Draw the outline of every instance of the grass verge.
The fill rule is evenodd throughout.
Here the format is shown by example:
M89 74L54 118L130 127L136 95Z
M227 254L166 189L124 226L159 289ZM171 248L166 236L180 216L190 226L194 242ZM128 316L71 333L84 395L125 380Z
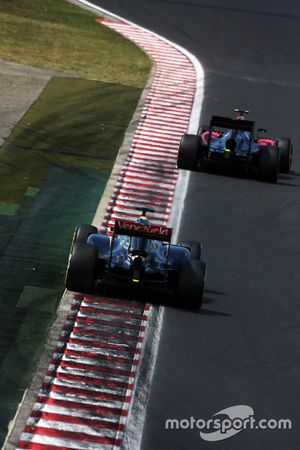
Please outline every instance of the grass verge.
M151 65L150 60L139 48L113 31L95 22L95 15L79 8L63 0L0 0L0 59L66 72L81 77L141 87L146 83Z
M142 90L136 87L71 78L58 77L52 79L42 94L26 114L0 150L0 263L0 342L1 346L0 365L0 441L4 441L7 431L7 425L32 377L50 327L56 316L56 309L64 288L64 276L73 229L76 224L91 222L112 168L126 129L135 109Z
M0 149L0 302L1 306L0 327L0 443L5 439L9 420L14 416L17 406L30 382L50 328L56 316L57 305L61 297L68 252L75 224L92 220L113 165L125 131L132 116L151 68L151 62L139 48L113 31L96 23L94 15L63 0L0 0L0 59L73 74L78 78L53 78L44 91L26 114Z

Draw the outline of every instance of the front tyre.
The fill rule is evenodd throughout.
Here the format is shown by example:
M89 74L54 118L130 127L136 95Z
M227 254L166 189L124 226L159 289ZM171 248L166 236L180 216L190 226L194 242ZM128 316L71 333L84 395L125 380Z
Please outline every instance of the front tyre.
M179 147L178 157L177 161L177 165L179 169L190 170L196 170L198 161L199 137L195 135L184 134L181 139Z
M280 138L277 142L277 146L280 152L280 159L279 168L280 172L284 173L288 173L290 170L292 162L293 152L293 145L290 139L288 138Z
M279 167L280 152L277 146L267 146L266 148L262 148L259 155L258 162L258 177L263 181L276 183L278 177Z

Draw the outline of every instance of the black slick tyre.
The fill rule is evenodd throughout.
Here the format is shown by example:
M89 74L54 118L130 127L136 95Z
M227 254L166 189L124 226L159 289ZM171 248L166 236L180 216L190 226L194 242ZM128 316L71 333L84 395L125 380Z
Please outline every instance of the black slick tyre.
M78 243L87 243L87 238L88 240L89 235L98 233L98 229L96 227L89 224L81 224L76 226L74 234L73 243L73 244Z
M184 241L180 243L181 246L189 248L190 252L190 256L191 260L200 260L201 258L201 246L199 242L193 241Z
M179 169L190 170L196 170L197 166L198 159L199 137L195 135L184 134L181 139L180 143L179 148L177 163Z
M196 310L202 307L202 302L204 289L205 273L205 264L199 260L190 260L183 263L180 268L176 295L175 296L175 305L188 309Z
M279 158L280 154L279 149L275 146L268 146L265 148L261 149L258 160L258 176L262 181L271 182L275 183L277 181L279 169Z
M98 253L98 249L94 246L89 244L81 243L75 243L73 246L70 254L65 283L67 289L73 291L83 293L87 293L92 291L94 282L96 263Z
M293 145L290 139L288 138L279 138L277 142L277 146L280 152L280 159L279 168L280 172L284 173L288 173L290 170L292 162L293 152Z

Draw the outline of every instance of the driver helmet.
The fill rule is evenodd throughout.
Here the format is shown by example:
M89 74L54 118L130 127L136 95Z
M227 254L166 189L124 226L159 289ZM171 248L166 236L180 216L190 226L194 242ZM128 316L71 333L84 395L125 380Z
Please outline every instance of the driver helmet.
M147 239L139 237L133 237L131 242L131 246L132 250L135 250L148 253L147 252L149 251L150 243L149 239ZM137 223L147 226L151 224L150 223L149 219L145 216L141 216L137 219Z
M145 216L141 216L137 219L137 223L138 223L142 225L150 225L150 223L149 219Z

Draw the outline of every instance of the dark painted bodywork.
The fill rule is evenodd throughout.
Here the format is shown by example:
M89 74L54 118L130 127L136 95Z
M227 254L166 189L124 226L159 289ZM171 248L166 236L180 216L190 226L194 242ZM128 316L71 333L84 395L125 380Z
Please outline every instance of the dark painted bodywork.
M184 261L190 260L190 250L186 247L156 240L148 239L142 237L118 236L111 237L106 235L97 234L93 234L88 237L87 243L97 247L98 251L98 257L96 265L95 282L95 288L99 288L112 287L117 288L121 287L136 288L140 289L144 287L165 293L171 293L174 289L174 285L176 281L176 275ZM135 253L144 255L139 260L140 266L137 266L137 262L133 256ZM137 269L139 276L135 275Z
M258 134L266 130L259 129L256 136L254 134L254 121L245 120L243 116L238 116L234 119L223 117L213 116L209 129L200 129L198 133L200 140L200 162L231 163L239 164L248 163L249 166L256 166L260 152L264 151L267 148L276 148L276 140L262 137Z
M131 238L128 236L118 236L114 238L113 247L111 252L112 238L108 236L99 234L94 234L89 236L87 243L94 245L98 248L98 257L104 264L107 269L112 270L123 270L125 275L129 271L132 264L132 260L130 254L130 249L137 247L140 244L147 253L144 264L146 274L160 274L163 272L177 270L183 261L190 259L190 253L188 249L179 245L164 243L159 241L141 238Z
M235 150L230 153L234 153L236 157L245 158L250 157L256 155L261 151L267 146L276 146L276 141L269 139L260 138L258 139L253 138L250 133L246 131L228 129L223 132L212 132L209 149L211 157L214 153L215 154L227 159L226 152L227 148L225 143L232 139L236 142ZM202 132L201 137L201 141L202 145L207 145L209 132L208 130Z

